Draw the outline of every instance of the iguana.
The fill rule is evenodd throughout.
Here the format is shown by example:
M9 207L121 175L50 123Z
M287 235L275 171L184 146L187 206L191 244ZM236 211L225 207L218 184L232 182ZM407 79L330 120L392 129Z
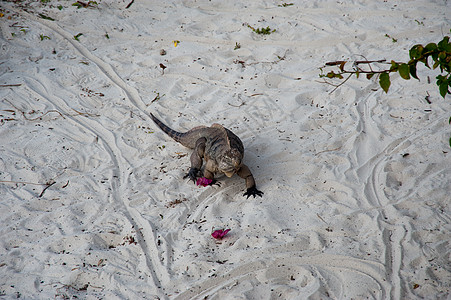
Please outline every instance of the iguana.
M215 183L214 177L215 173L223 173L228 177L232 177L235 173L245 180L247 191L243 194L248 198L251 196L258 196L262 197L263 192L257 190L254 178L250 170L246 165L242 163L244 152L244 147L242 141L231 131L219 124L214 123L211 127L203 126L196 127L184 133L178 132L170 128L150 113L151 118L159 128L176 141L186 147L194 150L190 158L191 164L191 168L184 178L188 177L195 182L201 175L201 169L205 159L205 165L203 173L204 178L213 180L211 184Z

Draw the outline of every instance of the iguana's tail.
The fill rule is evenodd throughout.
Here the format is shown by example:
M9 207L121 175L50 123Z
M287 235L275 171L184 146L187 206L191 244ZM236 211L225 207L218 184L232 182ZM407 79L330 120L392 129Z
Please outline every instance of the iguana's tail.
M161 121L155 117L151 112L150 115L155 124L165 133L176 141L183 144L182 142L182 138L184 134L184 133L179 132L172 129L166 125Z

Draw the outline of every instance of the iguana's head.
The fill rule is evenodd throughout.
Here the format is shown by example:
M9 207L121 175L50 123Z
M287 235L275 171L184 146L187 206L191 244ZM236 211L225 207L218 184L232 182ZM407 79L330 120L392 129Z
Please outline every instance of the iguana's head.
M241 167L242 163L242 154L236 149L232 148L219 157L217 161L219 171L223 173L228 177L232 177Z

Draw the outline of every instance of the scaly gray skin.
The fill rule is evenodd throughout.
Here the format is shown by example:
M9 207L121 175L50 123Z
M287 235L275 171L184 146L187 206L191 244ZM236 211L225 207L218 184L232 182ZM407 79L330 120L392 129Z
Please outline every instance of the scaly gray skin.
M178 132L170 128L150 113L152 119L157 126L173 139L186 147L194 150L190 159L191 163L191 167L185 178L188 177L195 182L201 175L201 168L203 164L203 160L205 160L204 177L212 180L212 184L215 183L214 177L215 173L224 173L228 178L236 174L245 179L247 191L243 194L248 198L251 196L258 196L262 197L263 192L257 190L254 178L250 170L242 161L244 153L244 148L240 139L231 131L218 124L214 124L210 127L202 126L196 127L184 133Z

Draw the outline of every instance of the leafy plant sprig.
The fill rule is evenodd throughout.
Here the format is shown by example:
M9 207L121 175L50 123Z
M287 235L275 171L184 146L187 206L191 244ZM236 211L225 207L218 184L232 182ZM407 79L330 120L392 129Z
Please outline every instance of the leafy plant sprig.
M50 41L51 38L45 35L41 34L40 35L40 40L42 41L46 39L49 39Z
M41 14L38 14L40 18L47 20L54 21L56 20L52 18L40 13Z
M74 39L77 41L79 41L79 38L84 34L82 33L78 33L78 34L74 36Z
M360 74L366 74L367 79L371 79L376 74L379 78L379 83L382 89L387 93L391 84L390 77L390 73L394 73L398 72L403 79L408 80L412 77L419 80L417 73L417 63L423 63L427 68L431 69L430 62L431 57L433 64L432 69L440 68L440 73L436 78L436 82L439 88L440 95L445 98L447 94L451 94L451 48L450 37L445 36L439 43L430 43L425 46L419 44L412 47L409 52L410 59L407 63L391 61L389 68L378 71L374 71L371 66L375 63L385 63L385 60L370 61L366 60L362 61L355 61L351 70L344 68L348 61L338 61L326 63L326 66L338 66L339 72L330 71L326 74L321 73L319 77L332 79L333 78L343 79L345 74L349 76L340 84L336 86L334 90L344 84L353 74L358 78ZM367 65L368 69L363 69L361 65ZM329 81L324 82L331 84Z
M246 25L253 31L258 34L264 35L268 35L276 31L276 29L272 29L268 26L265 28L255 28L248 24Z
M385 38L386 37L391 39L393 43L396 43L398 40L394 38L387 34L385 34Z
M80 1L78 1L74 3L73 2L72 6L76 6L78 8L76 9L85 8L92 8L97 6L99 4L95 1L90 1L86 2Z
M293 3L283 3L280 5L277 6L280 7L287 7L292 6L295 4Z

